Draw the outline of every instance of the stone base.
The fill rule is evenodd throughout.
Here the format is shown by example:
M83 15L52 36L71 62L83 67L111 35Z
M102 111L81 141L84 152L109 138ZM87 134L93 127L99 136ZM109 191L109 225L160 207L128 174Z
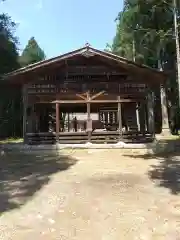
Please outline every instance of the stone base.
M164 137L172 135L170 129L168 128L163 128L161 134L159 135L164 136L166 136Z
M57 154L61 153L62 150L69 149L73 150L80 149L84 150L87 149L108 149L114 149L119 150L119 153L126 154L137 154L141 155L148 154L155 154L164 153L175 152L180 151L180 143L179 139L172 139L172 137L169 141L168 138L162 137L162 135L161 134L156 136L156 138L153 142L149 143L145 143L133 144L121 142L121 141L115 144L94 144L90 143L82 144L65 144L43 145L27 145L22 143L12 144L5 144L0 146L2 152L5 151L13 151L11 150L19 151L32 154L36 154L37 152L41 152L40 153L45 151L50 152L57 152Z

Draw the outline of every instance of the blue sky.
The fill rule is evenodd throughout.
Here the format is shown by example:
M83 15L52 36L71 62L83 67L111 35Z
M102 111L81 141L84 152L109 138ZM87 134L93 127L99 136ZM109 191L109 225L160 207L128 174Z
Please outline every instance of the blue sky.
M123 0L113 0L109 1L99 0L85 0L87 1L79 0L7 0L0 4L0 11L8 13L16 23L18 23L16 34L19 38L20 44L20 49L23 49L31 36L35 37L39 44L44 50L48 58L70 51L83 46L88 41L94 48L105 49L106 43L110 43L115 34L116 26L115 19L118 13L122 8Z

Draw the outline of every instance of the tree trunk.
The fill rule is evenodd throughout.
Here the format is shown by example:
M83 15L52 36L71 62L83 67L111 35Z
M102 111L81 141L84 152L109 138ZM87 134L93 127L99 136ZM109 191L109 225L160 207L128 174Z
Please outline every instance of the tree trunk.
M179 105L180 108L180 52L179 39L178 26L177 17L178 19L177 14L177 5L176 0L173 0L174 18L174 32L176 43L176 50L177 66L177 75L178 89Z
M161 134L163 135L167 135L171 134L169 126L168 116L167 105L166 93L165 86L163 85L161 85L161 101L162 117L162 130Z
M160 85L160 89L161 103L162 119L162 128L161 135L169 135L171 132L169 127L168 114L167 103L166 92L166 88L165 83L164 83ZM163 71L163 68L161 60L162 58L161 59L162 52L161 47L158 52L158 69L161 71Z

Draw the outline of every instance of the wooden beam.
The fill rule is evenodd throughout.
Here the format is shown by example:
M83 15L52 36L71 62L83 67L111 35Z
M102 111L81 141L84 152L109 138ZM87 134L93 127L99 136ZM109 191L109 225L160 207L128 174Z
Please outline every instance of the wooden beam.
M86 101L88 99L86 97L81 94L77 94L75 95L81 98Z
M122 139L122 107L121 109L122 106L121 105L120 96L118 96L118 122L119 136L119 141L123 140Z
M92 96L91 95L91 100L92 100L105 93L105 91L102 91L98 93Z
M56 103L56 142L59 142L59 132L60 126L59 113L59 103Z
M54 103L67 104L75 104L79 103L86 104L87 101L83 100L55 100L57 101L53 101L49 103Z
M128 102L126 103L131 102L135 102L141 100L139 99L122 99L118 100L89 100L85 101L81 100L58 100L50 102L48 103L50 103L54 104L52 103L68 104L72 104L83 103L83 104L90 103L109 103ZM45 101L41 102L38 103L47 103L49 102L44 102Z

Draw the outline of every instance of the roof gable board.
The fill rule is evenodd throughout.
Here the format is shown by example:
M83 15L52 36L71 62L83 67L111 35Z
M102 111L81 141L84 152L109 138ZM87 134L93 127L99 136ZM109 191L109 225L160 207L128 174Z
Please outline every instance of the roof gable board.
M165 75L161 72L157 70L144 65L139 65L132 61L128 60L124 58L111 53L99 50L93 48L88 45L84 46L86 47L81 48L65 54L59 56L51 59L41 61L37 63L32 64L14 71L5 75L4 78L9 78L26 73L36 70L37 70L43 67L49 66L62 61L67 60L75 56L81 55L87 58L89 58L93 56L99 56L103 58L108 61L113 61L120 65L124 68L127 69L131 68L135 71L139 70L147 73L162 76L160 77L165 78Z

